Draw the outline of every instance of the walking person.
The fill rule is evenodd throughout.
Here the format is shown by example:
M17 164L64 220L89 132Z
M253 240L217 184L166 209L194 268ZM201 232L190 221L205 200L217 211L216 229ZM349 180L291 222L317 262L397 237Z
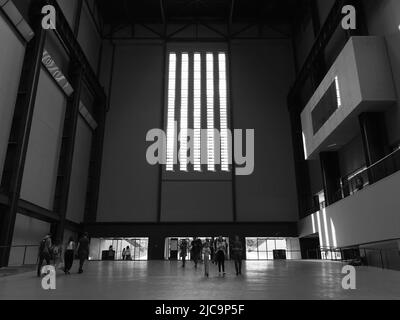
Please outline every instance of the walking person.
M123 248L122 255L122 260L125 261L126 255L126 250L127 249Z
M130 247L128 246L127 245L125 252L126 250L126 260L130 261L132 260Z
M214 237L212 237L210 243L211 257L211 261L214 265L215 263L215 242Z
M38 260L37 276L40 277L41 275L41 271L44 260L46 263L46 265L50 265L51 261L51 251L52 245L51 236L52 235L48 234L42 240L39 247Z
M211 240L207 239L203 247L203 250L202 250L204 257L204 266L205 276L208 277L209 277L209 268L211 252L210 241Z
M78 255L80 264L79 265L79 269L78 273L80 274L83 273L83 266L86 259L88 258L89 254L89 242L88 233L84 233L84 235L80 240L78 244Z
M182 260L182 268L185 268L187 253L188 247L188 243L184 238L181 242L180 247L180 253Z
M235 267L236 273L237 276L242 274L242 269L243 249L243 245L241 241L240 240L239 236L235 236L235 240L232 245L232 257L234 260Z
M220 236L216 241L216 259L218 266L219 273L221 276L221 271L224 276L225 276L225 261L227 253L226 243L225 242L222 236Z
M67 245L65 249L64 258L64 273L67 275L69 275L73 264L75 252L75 249L76 245L74 240L73 237L70 237L68 241Z
M196 237L195 237L193 241L192 242L192 252L195 269L197 269L198 263L201 257L202 249L202 241Z
M61 266L62 262L62 249L61 245L57 242L56 241L52 247L52 248L51 252L54 263L54 267L57 269Z
M114 260L115 258L115 252L112 245L109 246L108 255L108 260Z

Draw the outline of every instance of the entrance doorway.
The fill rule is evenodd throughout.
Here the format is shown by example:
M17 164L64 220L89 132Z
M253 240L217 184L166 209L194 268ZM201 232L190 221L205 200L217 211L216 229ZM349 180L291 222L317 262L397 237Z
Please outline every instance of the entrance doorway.
M308 259L317 260L321 259L321 254L319 238L318 234L313 234L315 235L307 236L309 237L300 238L300 243L302 255L303 259Z
M191 261L191 244L195 237L170 237L165 239L164 259L174 261L178 260L182 260L180 246L183 240L186 240L188 244L188 250L186 259ZM229 243L229 237L223 237L227 247L227 259L229 259L229 254L230 250ZM212 237L196 237L201 240L204 245L207 239L211 241ZM213 238L217 240L217 237ZM202 258L203 260L203 255Z
M130 253L130 260L137 261L144 261L148 260L148 238L92 238L90 243L90 247L89 260L114 260L119 261L123 260L123 250L129 247Z

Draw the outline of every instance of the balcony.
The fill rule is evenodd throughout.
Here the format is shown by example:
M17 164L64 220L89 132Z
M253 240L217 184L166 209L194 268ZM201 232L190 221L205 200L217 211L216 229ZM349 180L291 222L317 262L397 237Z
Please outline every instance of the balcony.
M331 205L348 197L352 196L376 183L400 171L400 146L398 149L375 163L369 167L363 167L348 175L339 179L340 188L336 192L334 196L334 202L329 205ZM309 195L304 197L303 201L304 201L306 208L303 217L311 215L323 209L327 208L326 202L319 203L314 196ZM389 190L390 193L393 190Z

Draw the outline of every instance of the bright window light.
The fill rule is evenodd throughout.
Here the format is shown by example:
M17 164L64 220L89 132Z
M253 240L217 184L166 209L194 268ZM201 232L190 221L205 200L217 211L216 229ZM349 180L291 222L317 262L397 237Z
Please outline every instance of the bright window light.
M194 106L193 115L194 117L193 122L194 130L194 135L193 139L194 139L193 145L194 171L201 171L201 95L201 53L194 53L194 81L193 85L194 95Z
M175 111L176 89L176 69L177 57L175 53L171 53L169 56L169 64L168 87L168 98L167 131L167 148L166 171L174 171L174 162L175 138Z
M187 155L188 151L188 104L189 82L189 55L185 53L182 56L181 79L181 106L180 129L180 171L187 171L188 157Z
M221 146L221 171L229 171L229 164L228 127L227 104L227 83L226 60L226 54L221 52L218 56L219 62L219 88L220 110L220 124Z
M206 74L207 86L206 90L207 104L207 155L208 171L215 171L215 149L214 142L215 144L214 133L215 126L214 119L214 55L211 53L207 53L206 58Z
M335 79L336 92L337 98L337 105L339 109L342 106L341 93L340 89L338 76L336 76Z

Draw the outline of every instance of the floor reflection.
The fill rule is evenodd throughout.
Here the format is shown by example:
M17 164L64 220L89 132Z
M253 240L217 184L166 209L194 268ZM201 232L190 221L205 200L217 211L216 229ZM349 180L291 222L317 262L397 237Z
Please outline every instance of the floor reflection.
M196 270L191 262L187 262L187 268L182 268L180 262L155 261L123 261L115 262L90 262L86 264L85 273L81 275L76 274L77 263L72 275L66 276L60 271L57 277L57 290L50 292L42 291L40 281L32 272L5 277L0 279L0 299L163 299L176 299L180 300L191 299L199 300L252 299L260 300L265 299L400 299L400 272L365 267L357 269L357 290L351 291L343 290L341 286L343 265L337 262L317 261L250 261L244 262L242 277L235 277L233 262L226 262L227 275L223 277L219 276L215 265L211 265L210 278L205 279L202 265Z

